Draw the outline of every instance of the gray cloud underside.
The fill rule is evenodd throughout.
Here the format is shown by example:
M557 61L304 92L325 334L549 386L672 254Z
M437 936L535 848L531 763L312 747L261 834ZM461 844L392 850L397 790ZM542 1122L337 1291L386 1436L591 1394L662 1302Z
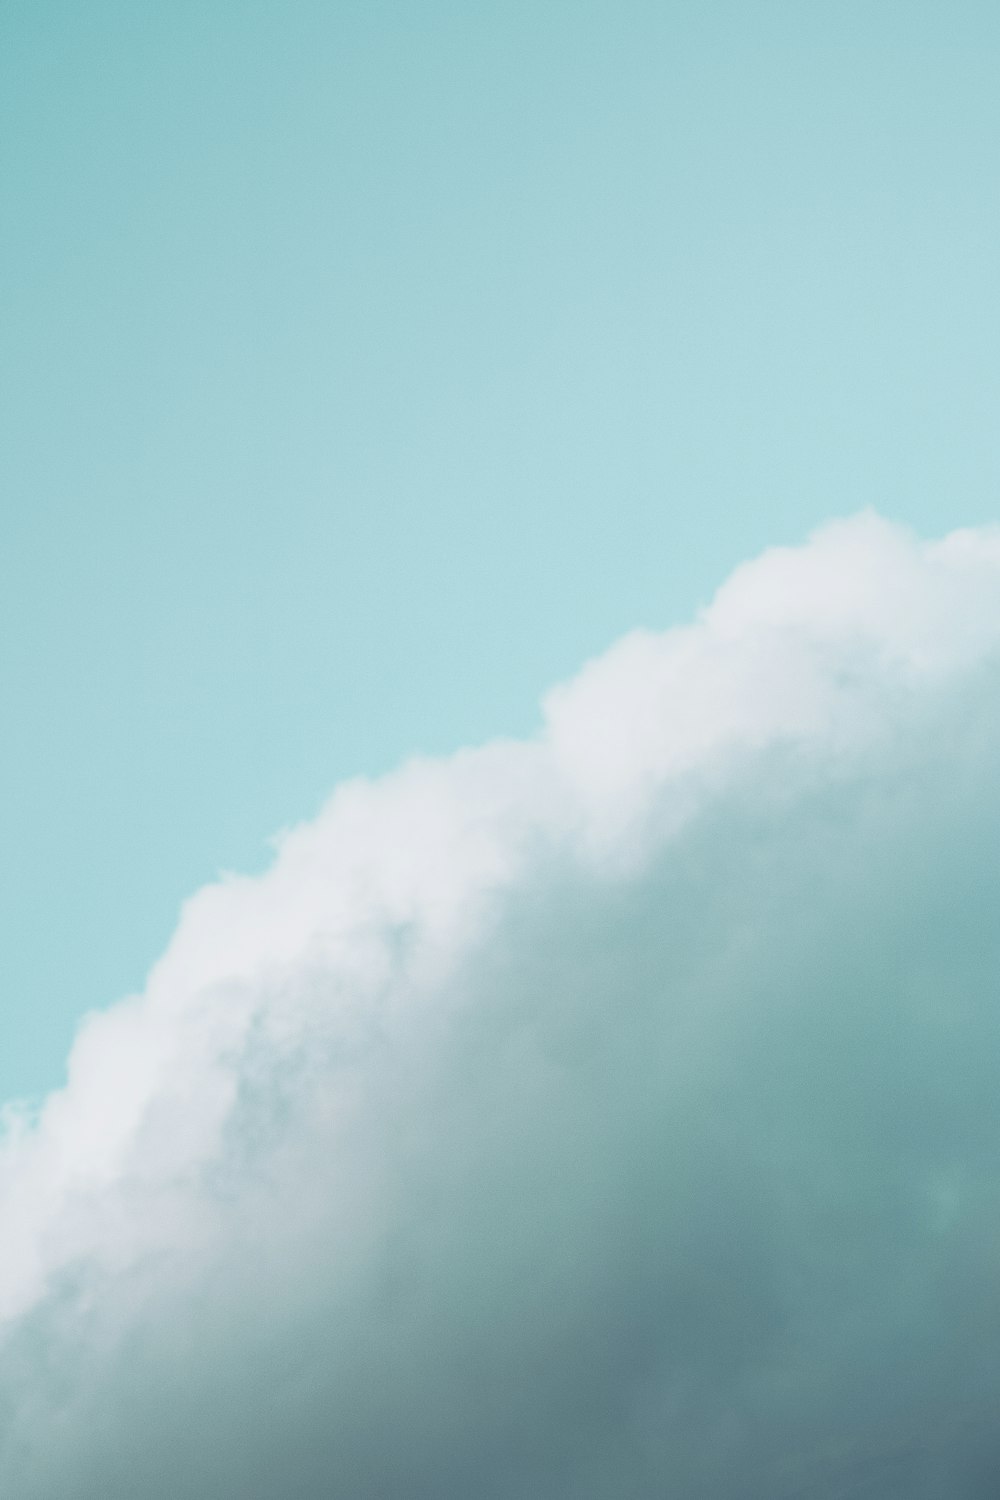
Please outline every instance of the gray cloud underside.
M384 963L355 1005L351 980L321 954L214 989L211 1005L238 1009L253 993L253 1020L217 1049L232 1087L211 1144L157 1167L186 1123L170 1089L155 1090L130 1131L130 1164L99 1180L65 1178L37 1237L89 1248L48 1254L45 1282L9 1315L0 1370L3 1493L17 1500L375 1500L835 1500L991 1500L1000 1490L1000 921L1000 673L988 648L972 666L894 695L880 733L854 746L783 738L744 749L678 823L676 777L646 802L643 823L670 829L637 861L583 859L565 839L542 840L444 964L421 965L419 922L393 921L378 930ZM267 1019L292 986L295 1022L278 1032ZM154 1225L133 1253L116 1253L136 1222Z

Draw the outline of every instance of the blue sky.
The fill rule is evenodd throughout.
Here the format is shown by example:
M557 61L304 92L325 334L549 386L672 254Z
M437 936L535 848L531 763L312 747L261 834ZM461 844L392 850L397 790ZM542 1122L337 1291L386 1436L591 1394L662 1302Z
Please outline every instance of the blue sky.
M259 870L274 831L311 814L343 775L386 770L405 756L532 729L540 692L631 626L684 620L741 558L869 504L930 534L995 515L1000 446L998 13L988 4L436 4L66 4L10 3L0 24L0 170L2 174L0 675L5 939L0 956L0 1095L37 1093L58 1080L76 1018L137 988L174 927L179 901L221 869Z
M907 1500L994 1500L998 1470L1000 891L1000 281L1000 12L975 3L365 3L10 0L0 20L0 905L0 1125L0 1474L9 1500L352 1500L637 1500L906 1495Z

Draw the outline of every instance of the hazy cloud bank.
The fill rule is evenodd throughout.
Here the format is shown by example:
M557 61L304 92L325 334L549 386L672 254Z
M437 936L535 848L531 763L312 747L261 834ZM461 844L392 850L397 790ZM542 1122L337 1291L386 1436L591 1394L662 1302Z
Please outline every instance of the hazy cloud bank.
M2 1159L0 1474L14 1500L375 1497L386 1500L653 1500L860 1496L985 1500L1000 1484L995 1408L1000 1389L1000 923L1000 672L1000 534L966 531L931 545L866 515L741 567L690 628L629 636L548 698L542 733L341 787L315 821L288 834L263 878L226 880L193 896L143 995L86 1021L71 1054L68 1084L33 1121L11 1113Z

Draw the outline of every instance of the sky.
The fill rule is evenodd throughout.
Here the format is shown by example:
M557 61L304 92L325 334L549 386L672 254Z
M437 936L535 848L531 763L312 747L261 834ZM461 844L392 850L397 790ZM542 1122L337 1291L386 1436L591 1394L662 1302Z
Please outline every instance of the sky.
M3 811L0 1096L38 1096L58 1081L77 1018L140 987L187 894L222 870L263 869L274 832L312 814L340 778L537 726L539 695L629 628L683 622L740 560L870 505L930 536L994 516L998 468L998 16L989 4L551 3L120 3L9 2L0 25L0 168L3 190L0 296L0 684Z
M1000 15L980 3L383 3L10 1L0 19L0 871L0 1219L0 1474L13 1500L380 1496L384 1500L651 1500L667 1487L694 1500L993 1499L1000 1459L990 1419L1000 1385L995 1093L997 944L1000 381Z

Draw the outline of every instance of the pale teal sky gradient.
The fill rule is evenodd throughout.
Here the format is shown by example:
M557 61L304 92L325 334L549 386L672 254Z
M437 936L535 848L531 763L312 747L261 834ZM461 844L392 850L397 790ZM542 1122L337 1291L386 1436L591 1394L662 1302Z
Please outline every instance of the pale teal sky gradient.
M826 517L871 505L930 534L996 517L1000 453L1000 13L993 4L537 3L31 3L9 3L0 22L0 655L3 945L0 949L0 1095L38 1091L58 1080L75 1018L137 986L173 926L179 900L222 868L259 868L272 831L311 812L339 777L534 726L538 693L630 626L684 619L738 561L772 542L797 540Z

